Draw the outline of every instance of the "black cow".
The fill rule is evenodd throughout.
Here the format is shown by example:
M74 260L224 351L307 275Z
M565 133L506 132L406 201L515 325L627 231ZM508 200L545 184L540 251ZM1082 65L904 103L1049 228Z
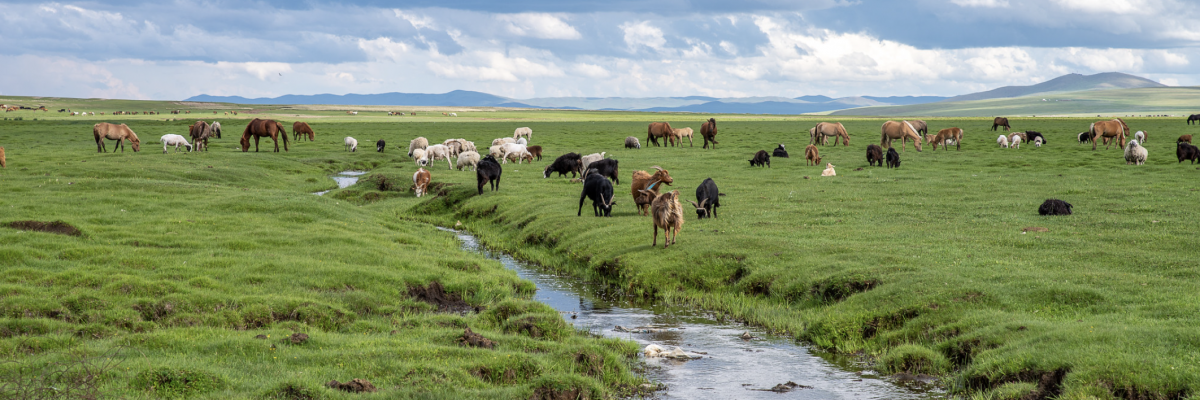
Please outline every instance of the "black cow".
M759 150L749 161L751 166L761 166L770 167L770 155L764 150Z
M900 158L898 153L893 148L889 148L886 156L887 168L900 168Z
M552 164L547 166L544 171L544 178L548 178L553 173L557 172L561 178L564 175L569 172L574 179L577 173L582 174L581 169L582 162L580 154L571 152L558 157Z
M491 191L497 191L498 189L502 172L502 168L500 164L493 156L489 154L479 161L476 167L478 191L479 195L482 195L485 183L491 185Z
M585 199L591 199L593 204L593 209L595 216L600 217L602 212L604 217L610 217L612 206L616 204L614 200L615 195L612 183L603 175L595 169L589 168L584 182L583 189L581 194L577 216L582 216L582 209Z
M776 157L789 158L790 158L787 151L785 149L784 144L780 144L777 148L773 150L772 156Z
M711 178L707 178L696 190L696 194L697 202L691 202L696 209L698 219L709 217L716 218L716 208L720 206L719 191L715 183Z
M613 181L614 184L619 184L619 180L618 175L619 175L618 160L606 158L598 161L593 162L588 165L589 170L587 176L593 173L597 173Z

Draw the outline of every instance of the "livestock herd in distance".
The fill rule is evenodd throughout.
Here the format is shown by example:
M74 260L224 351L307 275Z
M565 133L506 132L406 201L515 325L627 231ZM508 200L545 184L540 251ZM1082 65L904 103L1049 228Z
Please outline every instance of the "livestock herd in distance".
M476 172L478 194L482 196L485 185L498 192L503 164L529 162L542 159L542 146L529 146L533 131L527 127L516 128L512 136L493 140L486 156L481 157L473 142L458 138L431 145L424 136L411 140L407 154L419 166L413 177L415 196L420 197L426 193L432 174L424 168L434 161L445 160L449 169L470 169ZM583 183L577 215L581 216L585 200L591 199L594 216L611 216L612 207L616 204L613 184L619 184L618 160L605 157L606 152L583 155L571 152L558 157L544 169L543 177L548 178L555 173L562 177L569 173L573 181ZM654 227L652 247L657 245L658 228L664 229L664 249L675 242L684 221L682 204L677 190L662 193L662 185L674 185L669 170L653 165L654 173L633 171L630 194L640 216L651 215ZM866 154L870 166L900 167L900 156L891 144L899 138L903 151L911 139L917 151L922 151L922 143L960 150L964 131L956 126L944 129L929 135L927 122L919 120L888 121L881 125L880 145L868 144ZM1141 143L1145 143L1148 133L1140 130L1131 135L1128 125L1120 118L1092 123L1088 130L1077 135L1079 143L1092 143L1095 151L1098 140L1106 145L1117 144L1123 148L1127 164L1144 165L1148 154ZM819 165L822 161L817 145L827 145L831 137L836 145L849 146L850 135L841 123L820 122L809 130L809 142L804 152L807 165ZM221 138L221 124L198 121L189 127L190 144L183 135L169 134L161 138L164 154L170 146L193 151L207 149L208 138ZM282 123L256 118L247 124L240 141L242 152L248 152L250 138L255 138L255 152L259 152L259 138L270 137L275 143L275 152L279 152L279 140L284 141L284 151L288 151L289 137ZM128 141L135 152L140 151L140 140L126 124L96 123L93 128L98 152L107 152L104 140L116 140L114 151ZM649 123L646 141L657 146L682 146L685 137L692 147L692 128L673 129L668 122ZM708 177L696 189L696 201L691 201L698 218L715 217L721 194L713 180ZM1019 149L1021 142L1032 143L1038 147L1046 143L1045 136L1035 130L999 135L997 142L1001 148ZM1191 135L1181 135L1176 142L1178 160L1200 161L1200 149L1191 145ZM749 161L751 166L770 167L770 157L790 158L784 144L780 144L769 154L764 150L757 151ZM702 148L717 148L717 120L710 118L701 125ZM295 122L292 129L296 140L315 141L315 133L306 122ZM1011 130L1008 118L996 117L991 130ZM628 149L642 149L641 143L636 136L625 137L624 146ZM343 141L348 152L356 152L359 141L347 136ZM836 176L835 166L828 162L821 176ZM385 151L386 141L376 141L377 152ZM1191 115L1187 121L1200 120L1200 115ZM0 147L0 164L4 156Z

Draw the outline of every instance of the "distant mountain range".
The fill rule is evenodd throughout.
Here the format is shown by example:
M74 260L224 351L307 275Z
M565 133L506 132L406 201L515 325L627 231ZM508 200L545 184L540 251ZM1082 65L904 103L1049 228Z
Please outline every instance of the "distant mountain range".
M1041 93L1128 88L1162 87L1166 86L1144 78L1121 73L1102 73L1089 76L1070 74L1031 86L1008 86L982 92L952 97L930 96L894 96L886 97L864 96L834 98L818 95L803 96L794 98L770 97L722 98L701 96L644 98L606 97L566 97L515 99L478 92L459 90L441 94L428 94L412 93L287 95L273 98L248 98L237 96L221 96L199 95L184 100L196 102L217 102L241 104L297 104L492 107L538 108L667 112L780 114L799 114L884 106L905 106L945 101L963 101L1015 97Z

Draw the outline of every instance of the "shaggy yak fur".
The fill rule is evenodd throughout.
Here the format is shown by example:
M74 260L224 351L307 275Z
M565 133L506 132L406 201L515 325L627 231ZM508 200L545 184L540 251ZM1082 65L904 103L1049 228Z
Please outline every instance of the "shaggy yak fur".
M1197 147L1185 142L1177 142L1177 158L1180 163L1185 160L1190 160L1192 164L1200 160L1200 148Z
M1061 200L1055 199L1047 199L1039 208L1039 215L1072 215L1071 204Z
M770 167L770 155L764 150L759 150L749 161L751 166L761 166Z
M547 166L544 171L544 178L549 178L551 174L556 173L561 177L570 172L572 178L575 178L577 173L582 175L581 169L582 157L580 154L571 152L558 157L552 164Z
M901 163L899 155L893 148L889 148L886 157L887 168L899 168Z
M882 148L877 145L872 144L868 146L866 155L868 161L871 166L884 166L884 158Z
M772 156L776 157L789 158L790 158L788 154L788 153L784 147L784 144L780 144L777 148L773 150L773 152Z
M491 184L491 191L498 191L500 180L502 172L502 168L499 162L491 155L486 155L476 166L477 178L478 194L482 195L485 184Z

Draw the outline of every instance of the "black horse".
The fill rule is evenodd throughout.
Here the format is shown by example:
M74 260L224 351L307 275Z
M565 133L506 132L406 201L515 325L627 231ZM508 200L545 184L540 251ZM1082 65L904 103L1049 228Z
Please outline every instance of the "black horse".
M1200 114L1193 114L1188 117L1187 122L1190 126L1194 120L1195 121L1199 124L1200 124Z

